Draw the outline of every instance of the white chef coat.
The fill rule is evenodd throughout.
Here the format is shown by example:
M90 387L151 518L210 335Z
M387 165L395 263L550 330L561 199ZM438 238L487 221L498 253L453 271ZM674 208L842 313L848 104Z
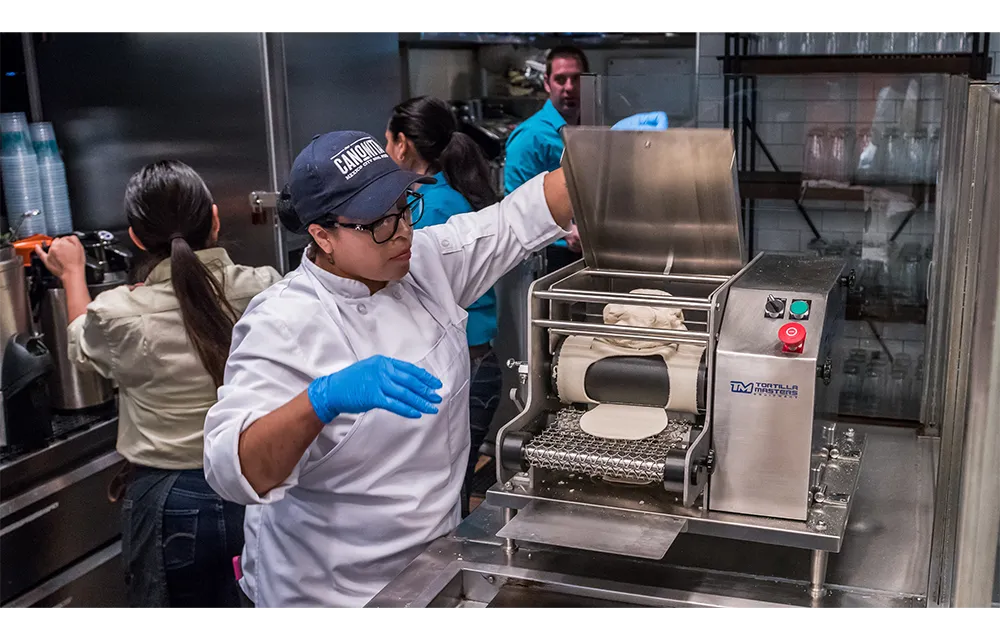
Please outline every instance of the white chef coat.
M234 329L232 347L218 401L205 418L205 469L208 482L223 498L247 505L241 587L258 606L363 606L433 540L451 531L460 521L459 497L469 450L468 404L469 364L464 308L484 294L502 275L532 253L566 234L552 219L543 195L543 175L539 175L497 204L478 212L453 216L447 223L414 231L410 274L372 295L364 284L335 276L306 260L283 280L255 298ZM238 450L239 433L300 393L315 379L378 353L423 367L442 381L440 412L410 420L382 410L340 415L326 425L282 484L259 497L241 472Z

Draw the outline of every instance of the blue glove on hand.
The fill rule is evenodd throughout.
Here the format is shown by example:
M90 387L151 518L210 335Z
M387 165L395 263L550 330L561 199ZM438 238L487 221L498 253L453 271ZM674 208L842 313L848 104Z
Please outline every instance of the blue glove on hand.
M422 414L435 414L439 411L433 404L441 403L441 397L433 391L442 387L442 383L425 370L409 363L381 356L374 356L351 365L340 371L314 380L308 387L308 397L316 414L324 423L328 423L342 413L361 413L374 409L380 408L408 418L419 418Z
M612 130L666 130L668 127L668 118L665 112L653 112L636 114L628 117L621 120L611 127Z

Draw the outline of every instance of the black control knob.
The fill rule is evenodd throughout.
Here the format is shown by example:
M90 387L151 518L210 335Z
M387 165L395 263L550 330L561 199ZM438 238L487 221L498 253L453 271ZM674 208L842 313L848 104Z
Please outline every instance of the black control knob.
M781 318L784 316L785 306L785 299L776 298L772 295L769 295L765 307L765 316L772 319Z

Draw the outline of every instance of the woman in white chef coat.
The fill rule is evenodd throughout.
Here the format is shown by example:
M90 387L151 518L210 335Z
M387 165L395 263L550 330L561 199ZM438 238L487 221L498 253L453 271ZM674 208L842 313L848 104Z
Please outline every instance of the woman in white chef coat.
M293 232L308 233L313 240L299 268L255 299L236 325L219 401L208 414L205 426L205 471L209 484L227 499L248 505L241 587L257 606L363 606L434 539L449 532L460 522L460 495L469 448L468 408L469 360L464 309L521 260L562 236L572 214L562 170L537 176L495 205L477 212L453 216L447 223L412 231L421 210L415 185L432 179L399 168L374 139L364 133L345 131L318 136L295 158L281 220Z

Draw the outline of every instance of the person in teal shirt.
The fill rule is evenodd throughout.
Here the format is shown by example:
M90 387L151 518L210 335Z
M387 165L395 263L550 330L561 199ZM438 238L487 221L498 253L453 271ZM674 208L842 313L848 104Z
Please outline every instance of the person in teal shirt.
M559 46L550 50L546 57L546 70L545 85L549 98L540 110L520 124L509 136L506 143L504 178L505 195L510 193L525 182L541 173L559 168L564 147L559 131L567 124L578 125L580 117L580 75L589 71L589 63L583 51L574 46ZM547 272L551 272L580 259L581 249L578 232L574 224L567 239L558 241L546 249Z
M435 184L421 184L422 212L414 221L414 228L443 224L454 215L479 210L496 203L500 198L491 185L489 167L482 151L470 137L458 130L458 122L449 106L437 98L417 97L395 106L385 133L387 153L403 168L435 178ZM470 410L471 447L462 498L462 516L468 515L470 483L479 457L479 449L486 437L498 406L502 389L502 372L491 343L497 334L497 307L495 290L491 289L466 309L468 313L467 334L471 359Z

